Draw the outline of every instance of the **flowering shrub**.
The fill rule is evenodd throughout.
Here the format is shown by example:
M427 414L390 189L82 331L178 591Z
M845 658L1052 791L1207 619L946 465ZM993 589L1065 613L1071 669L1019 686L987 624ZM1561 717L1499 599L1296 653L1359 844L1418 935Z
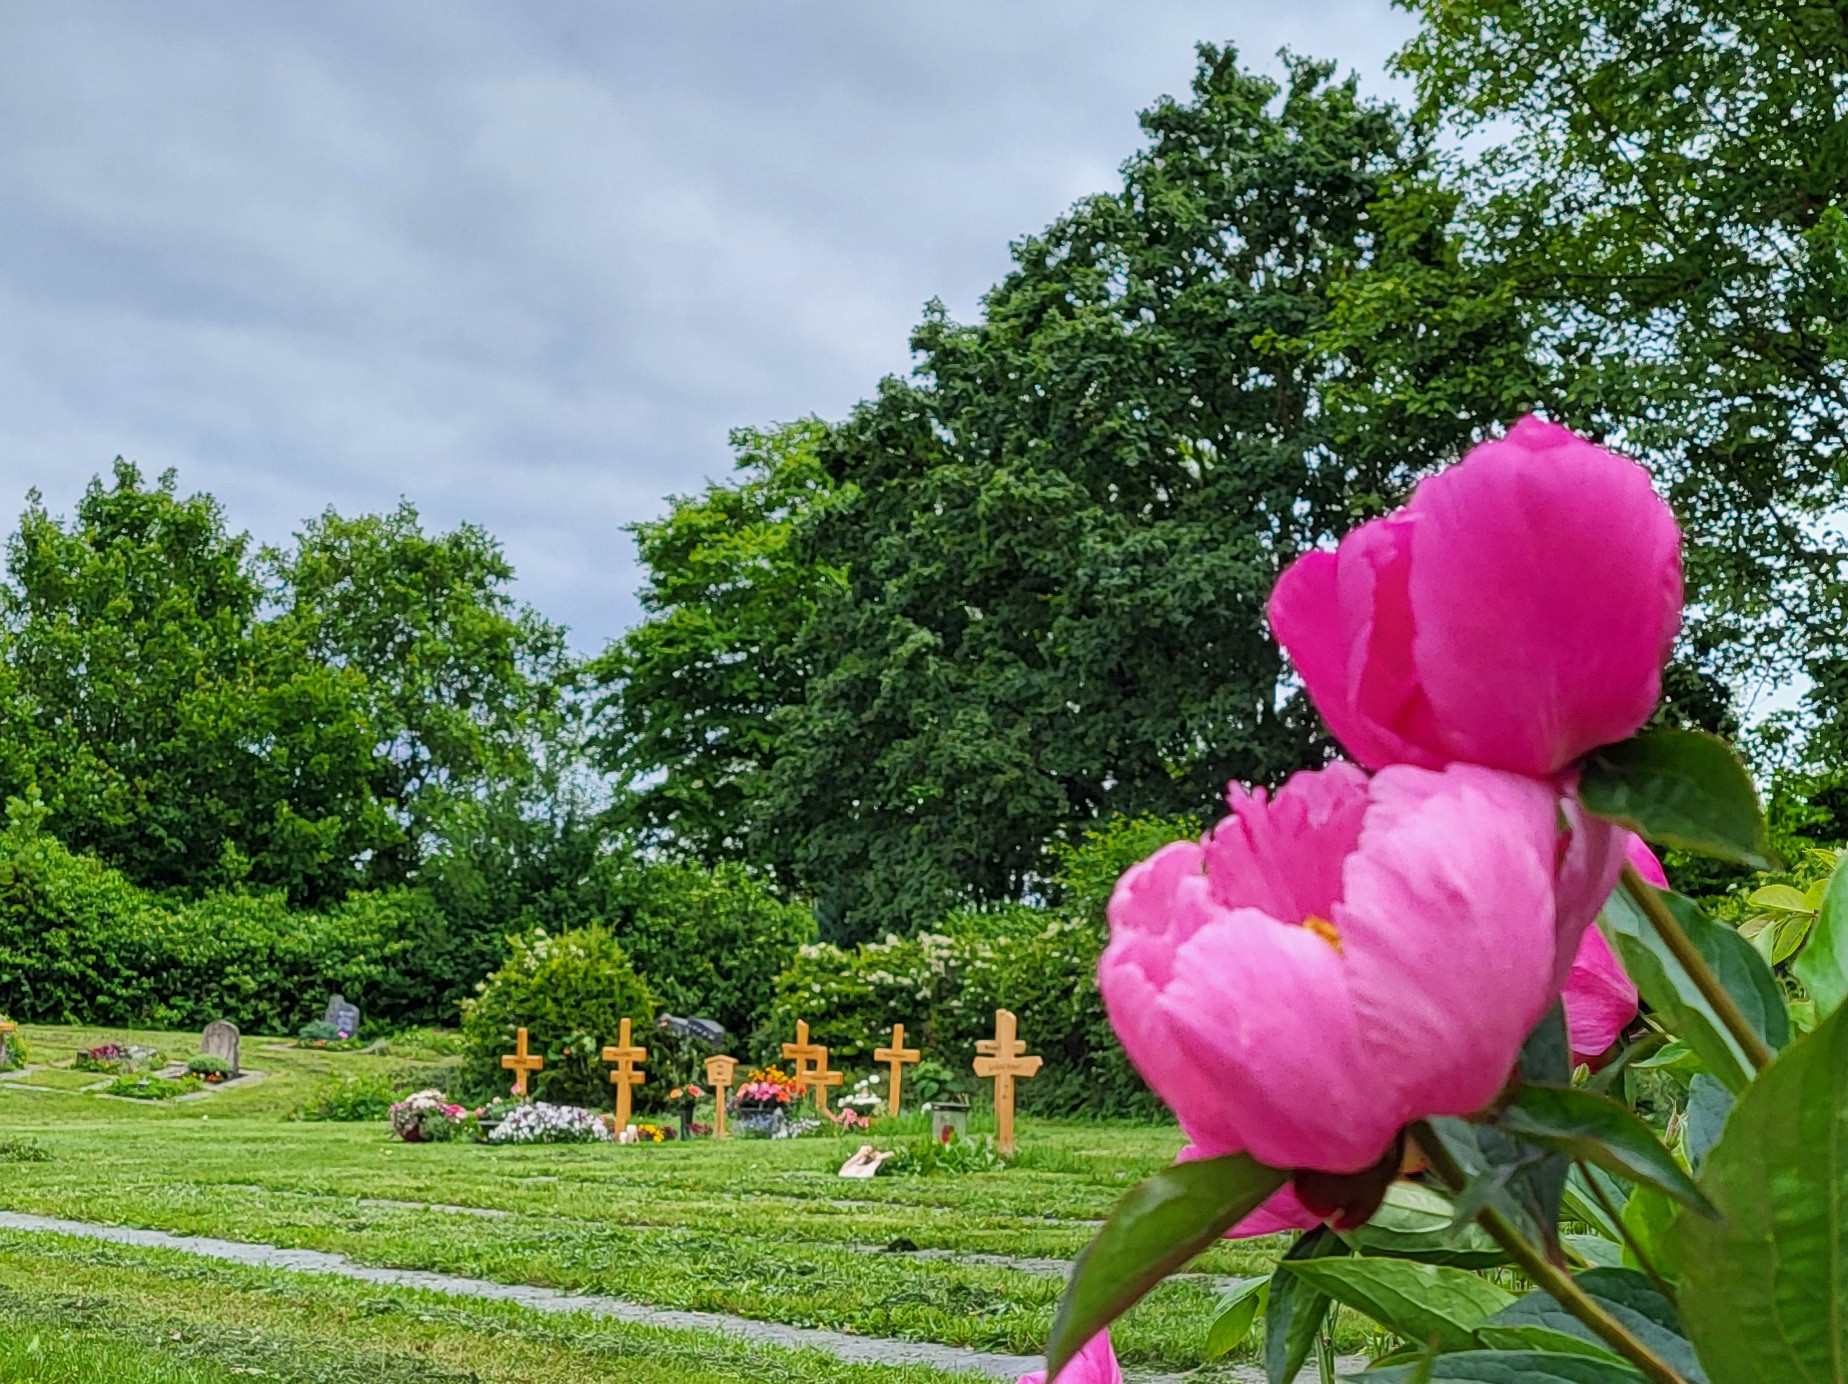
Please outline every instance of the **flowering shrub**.
M392 1105L386 1115L391 1129L398 1138L406 1142L437 1142L451 1139L461 1132L472 1113L465 1107L450 1101L441 1090L427 1089L415 1093Z
M1838 1209L1848 1168L1839 1133L1848 1119L1848 865L1818 891L1760 889L1764 949L1668 889L1653 857L1633 835L1760 869L1771 864L1764 819L1745 768L1718 737L1679 729L1648 729L1680 618L1679 533L1643 469L1552 425L1528 418L1417 489L1409 505L1292 564L1272 594L1270 622L1333 734L1355 761L1298 774L1274 793L1233 785L1229 816L1199 840L1168 844L1123 874L1112 895L1099 987L1122 1043L1194 1141L1173 1166L1128 1194L1078 1261L1047 1348L1052 1376L1111 1377L1100 1331L1161 1278L1224 1236L1304 1231L1277 1274L1228 1293L1209 1332L1217 1352L1239 1343L1262 1308L1271 1384L1294 1378L1320 1337L1333 1302L1368 1316L1393 1338L1379 1380L1647 1379L1652 1384L1735 1384L1836 1377L1847 1349ZM1459 1223L1474 1220L1490 1257L1520 1270L1524 1298L1459 1266ZM1655 1126L1621 1097L1646 1063L1685 1083Z
M613 1138L610 1117L585 1108L537 1102L513 1108L489 1133L488 1141L495 1144L572 1143L610 1142Z
M190 1058L187 1063L187 1071L209 1083L224 1082L231 1074L231 1068L228 1062L214 1055L200 1053Z

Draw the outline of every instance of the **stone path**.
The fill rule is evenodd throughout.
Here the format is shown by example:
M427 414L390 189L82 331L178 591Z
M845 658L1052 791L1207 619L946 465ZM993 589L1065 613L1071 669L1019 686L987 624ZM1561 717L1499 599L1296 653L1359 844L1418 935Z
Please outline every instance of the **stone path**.
M425 1271L379 1268L359 1264L340 1254L174 1234L163 1231L97 1224L0 1210L0 1229L67 1235L144 1248L161 1249L269 1269L330 1275L376 1284L506 1302L537 1311L584 1314L655 1327L716 1332L786 1349L820 1349L846 1362L879 1365L914 1364L1008 1380L1043 1366L1043 1357L986 1352L934 1343L863 1336L709 1312L655 1308L606 1295L569 1293L534 1285L510 1284ZM482 1209L375 1199L366 1204L418 1207L435 1211L480 1213ZM1182 1377L1131 1373L1134 1384L1178 1384ZM1262 1384L1263 1374L1258 1369L1239 1369L1230 1376L1239 1384ZM1336 1362L1345 1375L1365 1368L1365 1357L1349 1357ZM1010 1261L1013 1267L1035 1262L1049 1269L1062 1261ZM1299 1381L1313 1376L1306 1370Z

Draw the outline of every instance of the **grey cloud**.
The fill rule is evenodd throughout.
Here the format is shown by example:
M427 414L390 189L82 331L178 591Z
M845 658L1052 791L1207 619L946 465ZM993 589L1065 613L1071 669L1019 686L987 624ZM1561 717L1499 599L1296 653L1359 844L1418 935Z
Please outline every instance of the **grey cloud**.
M1410 27L1384 0L1078 2L788 3L326 3L314 6L92 0L91 4L0 8L0 516L36 484L61 508L118 452L220 496L235 523L272 542L329 503L351 513L411 497L435 523L480 520L507 542L524 595L594 648L636 617L634 553L621 527L728 470L727 428L816 412L837 417L886 373L907 368L906 336L929 296L967 316L1007 264L1007 244L1103 186L1138 142L1134 113L1161 93L1185 89L1195 40L1231 41L1260 63L1281 46L1336 58L1382 90L1381 63Z

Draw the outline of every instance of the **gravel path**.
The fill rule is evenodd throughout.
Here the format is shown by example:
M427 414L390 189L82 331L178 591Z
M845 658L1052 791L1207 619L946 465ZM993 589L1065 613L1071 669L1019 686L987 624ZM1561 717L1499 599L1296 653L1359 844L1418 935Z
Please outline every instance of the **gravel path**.
M585 1314L662 1328L717 1332L770 1346L819 1349L847 1362L875 1365L914 1364L1008 1380L1043 1366L1043 1357L985 1352L933 1343L863 1336L709 1312L661 1309L603 1295L569 1293L532 1285L509 1284L425 1271L379 1268L358 1264L344 1255L308 1249L293 1249L0 1211L0 1229L59 1234L139 1247L168 1250L263 1268L330 1275L382 1285L513 1303L536 1311ZM1180 1377L1131 1373L1137 1384L1178 1384ZM1233 1377L1241 1384L1263 1384L1261 1370L1237 1370ZM1337 1362L1344 1373L1363 1369L1367 1360L1357 1356ZM1024 1268L1028 1262L1047 1271L1060 1261L1013 1261L1008 1266ZM430 1205L431 1210L474 1211L478 1209ZM1001 1256L976 1256L981 1259L1003 1260Z

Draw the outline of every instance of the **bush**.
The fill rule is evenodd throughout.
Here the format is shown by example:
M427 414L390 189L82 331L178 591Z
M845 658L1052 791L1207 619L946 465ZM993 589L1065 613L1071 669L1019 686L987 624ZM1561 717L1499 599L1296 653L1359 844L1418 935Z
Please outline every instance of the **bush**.
M635 1041L646 1047L656 1011L653 996L632 968L622 948L605 928L594 925L551 937L541 931L514 941L510 959L484 983L478 996L464 1003L462 1089L481 1097L506 1092L512 1079L499 1060L514 1049L517 1028L528 1028L530 1049L544 1055L546 1067L528 1084L531 1094L554 1104L599 1107L609 1103L611 1089L600 1049L618 1041L621 1018L632 1020ZM636 1094L654 1093L645 1085Z
M201 1053L190 1058L187 1063L187 1071L192 1074L207 1079L215 1077L222 1079L230 1076L232 1070L228 1062L218 1056Z
M202 1090L202 1083L197 1077L189 1076L177 1080L151 1075L138 1075L130 1073L120 1076L105 1089L105 1094L152 1101L165 1100Z
M1015 1086L1021 1109L1050 1114L1084 1113L1142 1117L1155 1115L1160 1106L1130 1064L1108 1023L1095 983L1096 963L1108 938L1103 909L1118 875L1164 843L1196 834L1199 824L1189 819L1118 818L1063 855L1052 908L1010 904L952 914L933 932L846 948L806 945L778 979L772 1022L774 1033L787 1037L799 1018L809 1021L811 1036L847 1064L870 1062L872 1049L884 1042L894 1021L907 1024L907 1040L955 1074L959 1086L969 1089L975 1041L992 1035L994 1010L1006 1007L1018 1016L1020 1037L1046 1062L1038 1075ZM906 1083L918 1102L928 1098L909 1074Z
M329 990L339 990L359 1003L372 1021L427 1022L436 1017L425 954L442 922L429 898L409 889L357 894L324 913L290 910L280 895L219 892L187 904L148 893L94 858L77 855L41 830L45 810L35 802L8 799L6 826L0 830L0 1008L21 1021L161 1028L197 1028L218 1017L229 1018L246 1032L288 1032L321 1013Z
M368 1122L386 1119L396 1099L393 1084L382 1075L366 1074L360 1076L330 1079L315 1089L300 1108L291 1115L293 1119L315 1122Z

